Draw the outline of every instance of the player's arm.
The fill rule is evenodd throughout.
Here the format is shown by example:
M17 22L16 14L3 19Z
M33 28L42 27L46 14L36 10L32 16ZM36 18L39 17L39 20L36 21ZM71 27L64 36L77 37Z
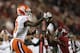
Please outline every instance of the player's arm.
M38 20L36 21L38 22L33 23L35 22L32 22L28 21L24 23L24 26L32 26L33 27L38 25L45 19L43 17Z

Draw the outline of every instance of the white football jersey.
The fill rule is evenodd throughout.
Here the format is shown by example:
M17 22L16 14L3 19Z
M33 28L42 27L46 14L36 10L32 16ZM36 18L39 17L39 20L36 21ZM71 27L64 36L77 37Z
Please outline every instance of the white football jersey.
M24 23L28 21L30 18L29 16L18 16L15 22L15 29L13 35L14 38L18 38L24 41L25 38L27 34L29 27L24 27Z

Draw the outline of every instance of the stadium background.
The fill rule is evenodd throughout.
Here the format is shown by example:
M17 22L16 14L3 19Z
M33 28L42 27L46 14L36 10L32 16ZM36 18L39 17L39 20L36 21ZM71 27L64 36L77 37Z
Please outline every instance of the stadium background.
M0 32L2 30L2 26L4 26L5 25L10 33L13 31L14 27L14 23L17 16L16 11L17 6L20 4L24 3L28 5L28 7L29 5L32 10L32 14L33 12L34 17L39 17L39 13L41 12L45 12L48 11L52 13L53 15L53 17L55 21L55 23L60 24L64 24L68 27L70 32L77 36L79 36L80 34L80 6L79 8L80 4L80 1L78 0L0 0Z

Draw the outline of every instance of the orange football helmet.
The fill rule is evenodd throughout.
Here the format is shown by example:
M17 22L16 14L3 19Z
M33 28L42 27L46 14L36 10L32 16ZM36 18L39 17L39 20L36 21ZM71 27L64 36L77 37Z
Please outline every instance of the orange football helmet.
M25 5L20 5L17 9L17 15L31 15L31 8L30 10L29 6Z

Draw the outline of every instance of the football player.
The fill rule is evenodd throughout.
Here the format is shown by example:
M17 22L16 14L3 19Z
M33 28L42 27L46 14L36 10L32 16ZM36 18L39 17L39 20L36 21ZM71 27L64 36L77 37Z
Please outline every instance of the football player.
M43 17L38 20L36 21L35 22L32 16L31 9L30 10L29 6L22 4L24 5L20 5L17 9L17 14L18 16L15 22L15 28L13 34L13 39L11 41L11 47L12 51L13 51L17 53L32 53L31 49L28 48L24 43L25 38L29 29L29 26L38 26L36 25L40 24L40 22L44 19L46 18Z

